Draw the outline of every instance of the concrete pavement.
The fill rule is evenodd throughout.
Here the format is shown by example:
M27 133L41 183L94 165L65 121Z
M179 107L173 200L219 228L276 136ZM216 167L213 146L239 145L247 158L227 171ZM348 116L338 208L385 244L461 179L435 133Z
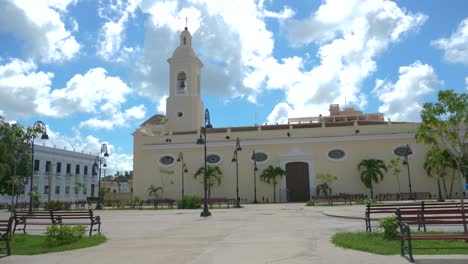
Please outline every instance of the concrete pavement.
M364 231L364 220L325 216L323 212L336 215L362 217L365 206L306 207L302 204L272 204L268 205L248 205L240 209L212 209L212 216L204 219L199 216L201 210L124 210L120 211L104 210L96 213L102 217L102 231L108 238L108 242L100 246L70 251L31 256L12 256L0 259L0 263L42 264L65 263L69 264L110 263L139 263L188 263L192 264L205 263L279 263L324 263L395 264L408 262L399 256L383 256L335 247L330 241L331 236L337 231ZM436 256L424 256L416 255L417 263L430 264L436 263L455 264L468 263L468 255ZM0 212L0 217L6 217L8 212Z

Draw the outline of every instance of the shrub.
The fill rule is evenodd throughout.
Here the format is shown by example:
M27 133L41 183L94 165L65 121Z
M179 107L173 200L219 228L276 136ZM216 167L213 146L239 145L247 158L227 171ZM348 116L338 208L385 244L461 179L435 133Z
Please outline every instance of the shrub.
M180 209L192 209L201 208L202 198L197 196L184 196L182 200L177 201L177 207Z
M379 228L383 228L384 232L383 233L384 239L390 240L397 239L399 235L398 233L398 229L399 225L398 224L397 217L395 216L389 216L379 221Z
M354 203L360 205L364 205L368 203L373 204L379 204L381 203L377 200L369 199L358 199L354 201Z
M61 210L68 210L69 208L68 203L59 201L50 201L46 203L44 207L47 210L52 210L56 211Z
M48 227L47 226L46 237L46 242L50 245L56 245L56 246L74 243L81 239L83 237L86 227L83 225L78 225L73 227L66 225L53 225Z
M306 207L307 206L315 206L315 201L311 199L312 200L307 201Z

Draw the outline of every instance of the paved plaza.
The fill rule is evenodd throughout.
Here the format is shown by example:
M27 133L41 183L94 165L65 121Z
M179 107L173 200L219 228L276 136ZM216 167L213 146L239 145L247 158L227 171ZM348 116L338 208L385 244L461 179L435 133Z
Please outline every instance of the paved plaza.
M96 263L105 264L132 263L136 264L151 263L166 263L170 264L185 263L195 264L218 263L224 264L265 263L285 264L290 263L344 263L395 264L408 262L400 256L383 256L335 247L330 241L332 235L338 231L364 231L364 221L350 217L363 217L364 206L305 207L304 204L269 204L267 205L248 205L240 209L211 209L213 216L206 218L199 217L200 210L106 210L97 212L102 218L102 230L109 240L105 243L95 247L63 252L31 256L12 256L0 259L0 263L43 264L65 263L70 264L87 264ZM416 255L416 263L429 264L439 263L452 264L468 264L468 255L434 256ZM0 217L8 217L8 212L2 211ZM330 216L330 215L344 216L348 218Z

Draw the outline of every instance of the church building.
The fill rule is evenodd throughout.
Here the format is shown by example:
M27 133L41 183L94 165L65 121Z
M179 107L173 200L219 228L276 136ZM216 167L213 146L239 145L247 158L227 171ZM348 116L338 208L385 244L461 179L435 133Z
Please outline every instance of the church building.
M240 199L247 202L273 202L273 185L260 180L260 173L270 165L279 166L286 171L286 175L279 180L276 191L276 202L303 202L309 200L315 193L315 186L320 183L316 178L317 173L330 173L338 178L331 185L334 194L343 193L369 195L369 191L361 181L357 165L364 159L381 159L387 164L394 157L401 156L401 172L398 179L388 171L382 181L374 185L374 194L393 193L400 192L409 192L409 180L414 192L429 192L434 195L438 194L436 178L428 177L423 167L424 159L428 146L416 143L415 134L418 123L385 121L382 114L365 114L352 108L340 109L339 105L334 104L330 105L330 116L316 116L297 118L290 118L288 124L261 125L237 127L212 127L204 122L209 120L209 114L205 109L201 97L203 86L200 80L203 64L192 47L192 36L186 27L180 36L180 44L168 60L170 71L169 95L166 106L166 116L157 114L146 121L133 133L134 141L134 194L144 199L148 199L148 187L152 185L164 188L159 197L181 200L182 195L194 195L203 196L203 177L194 177L195 172L204 165L204 144L195 144L206 139L206 160L208 165L217 165L224 174L219 185L215 184L211 190L211 197L236 198L237 181ZM454 188L455 192L460 190L460 182L457 177ZM241 149L235 153L236 143L240 144ZM202 128L207 126L205 138Z

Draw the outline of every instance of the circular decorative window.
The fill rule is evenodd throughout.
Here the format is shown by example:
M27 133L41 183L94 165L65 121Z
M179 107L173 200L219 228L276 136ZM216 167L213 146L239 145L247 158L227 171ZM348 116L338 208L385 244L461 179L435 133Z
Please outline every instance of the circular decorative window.
M175 158L173 156L165 155L167 156L162 156L159 161L161 165L167 167L173 165L175 162Z
M216 164L220 163L221 159L221 157L219 155L215 154L211 154L207 156L207 163L212 164Z
M256 152L254 156L253 154L251 158L253 161L260 162L264 162L268 159L268 155L266 153L262 152Z
M396 156L404 157L404 156L413 154L413 153L410 147L405 146L402 146L395 148L393 152Z
M335 149L328 152L328 157L332 159L336 160L344 158L345 154L345 152L343 150L339 149Z

